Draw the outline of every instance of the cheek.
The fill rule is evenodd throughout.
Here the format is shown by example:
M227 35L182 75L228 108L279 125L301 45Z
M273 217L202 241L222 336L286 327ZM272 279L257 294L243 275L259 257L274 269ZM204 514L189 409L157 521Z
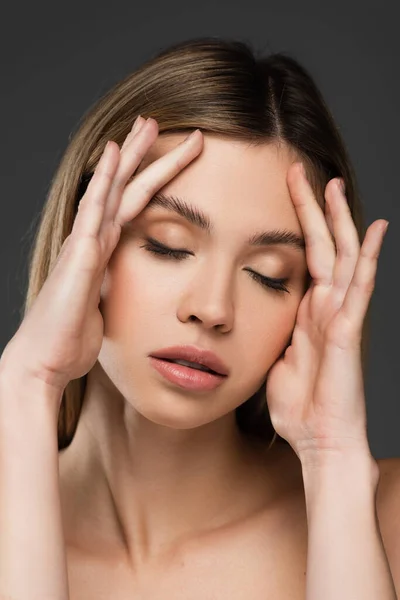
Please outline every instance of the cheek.
M100 310L104 320L104 335L108 337L116 336L120 339L125 336L131 340L135 331L145 328L148 332L149 323L157 327L156 319L168 311L168 297L172 295L174 287L171 283L171 279L155 277L144 260L136 260L131 254L121 252L113 255L106 271L101 290Z
M248 363L248 369L251 370L257 365L264 365L265 369L269 369L287 347L294 327L297 309L297 304L291 303L291 304L280 301L275 304L272 302L268 305L270 310L263 315L258 314L253 316L251 321L247 323L245 338L247 338L246 346L250 349L246 354Z

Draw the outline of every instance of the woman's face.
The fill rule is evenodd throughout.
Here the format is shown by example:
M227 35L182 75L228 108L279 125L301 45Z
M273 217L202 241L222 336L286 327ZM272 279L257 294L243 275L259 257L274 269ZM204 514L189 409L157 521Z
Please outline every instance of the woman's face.
M208 423L232 411L256 392L265 380L267 372L288 345L295 322L296 313L304 292L307 270L305 251L292 245L252 246L247 243L248 238L262 231L285 229L302 237L302 231L286 182L287 171L294 158L287 149L269 145L251 147L246 143L204 134L204 146L200 155L158 192L168 196L174 196L208 216L212 229L210 233L164 207L156 205L143 211L123 227L121 238L109 262L103 283L100 308L105 322L104 339L98 360L111 382L137 412L153 422L179 429L191 428ZM191 392L165 381L151 365L149 354L167 346L188 344L212 350L229 366L230 373L219 387L209 392ZM144 158L137 173L187 137L175 134L159 137ZM183 260L154 254L145 248L149 237L172 249L185 249L189 252ZM286 278L287 292L269 288L253 277L249 270L271 278ZM133 181L125 189L121 203L134 203Z

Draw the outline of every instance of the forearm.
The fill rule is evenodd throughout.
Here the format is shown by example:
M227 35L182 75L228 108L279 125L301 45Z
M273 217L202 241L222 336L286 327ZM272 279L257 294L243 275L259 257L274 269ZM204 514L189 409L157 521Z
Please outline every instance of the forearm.
M62 524L59 488L59 472L57 438L57 394L48 392L28 380L12 380L2 374L0 378L0 600L67 600L69 596L64 538Z
M376 493L379 475L375 472L373 460L361 454L337 457L319 465L315 462L302 461L303 477L306 500L308 528L308 544L306 590L306 600L378 600L397 600L394 584L381 536L376 509Z

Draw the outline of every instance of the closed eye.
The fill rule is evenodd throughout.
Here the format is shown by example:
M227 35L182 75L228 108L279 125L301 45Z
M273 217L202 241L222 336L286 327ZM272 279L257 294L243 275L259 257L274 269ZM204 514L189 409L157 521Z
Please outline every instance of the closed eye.
M175 260L185 260L189 255L193 255L193 253L182 249L173 249L164 245L152 238L147 238L148 243L140 247L160 257L171 258ZM271 278L260 274L248 268L246 270L250 273L251 277L258 282L264 287L272 289L280 293L290 293L285 284L288 282L288 278Z

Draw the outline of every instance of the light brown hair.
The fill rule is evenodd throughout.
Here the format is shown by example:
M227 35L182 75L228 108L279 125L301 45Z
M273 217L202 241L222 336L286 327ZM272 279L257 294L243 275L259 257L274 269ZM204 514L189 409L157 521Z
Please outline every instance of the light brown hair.
M52 180L29 256L28 286L22 316L26 314L49 274L65 239L71 231L79 202L108 140L112 139L121 146L138 115L156 118L160 133L189 133L195 129L256 145L265 143L284 144L305 163L307 175L321 207L325 204L324 191L329 179L340 176L344 179L348 204L361 242L365 234L361 201L354 171L344 142L322 95L309 72L288 54L278 53L263 57L258 55L249 44L241 41L209 37L188 40L168 47L118 83L92 106L82 118L66 149ZM288 442L276 434L269 416L264 386L235 410L238 427L247 434L272 445L275 441ZM64 391L58 422L58 449L66 448L72 439L79 419L86 383L85 377L69 382ZM365 374L369 328L369 311L365 320L362 341L362 361Z

